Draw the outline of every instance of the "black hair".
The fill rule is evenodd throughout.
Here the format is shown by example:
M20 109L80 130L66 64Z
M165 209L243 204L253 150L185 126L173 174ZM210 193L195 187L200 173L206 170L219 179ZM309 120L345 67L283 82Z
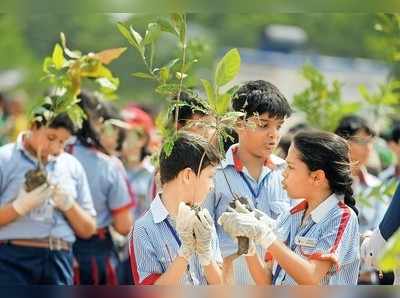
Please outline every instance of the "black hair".
M263 80L257 80L255 81L250 81L241 86L234 94L232 100L232 108L236 111L245 113L247 118L256 115L260 115L266 113L268 113L270 117L283 119L290 116L292 113L292 109L284 96L275 85Z
M358 132L363 131L367 134L371 136L375 136L377 134L374 130L368 123L365 119L359 116L355 115L350 115L341 119L341 120L338 126L335 131L336 134L342 137L347 140L355 136Z
M104 121L106 121L112 119L123 121L123 119L118 109L115 105L110 102L102 101L100 101L101 108L99 111L100 115ZM116 150L119 152L121 151L123 143L124 142L126 137L126 130L120 127L115 127L118 131L117 142L117 146Z
M52 107L50 104L46 103L41 106L44 109L37 109L38 112L33 113L33 125L34 125L38 128L42 127L47 125L50 128L57 129L62 128L68 131L69 133L74 134L76 130L76 126L66 112L61 113L49 121L45 118L44 112L47 111L53 112Z
M79 100L79 105L82 109L86 115L81 128L76 134L77 139L86 147L94 147L99 150L105 153L106 149L101 145L99 133L94 129L92 122L94 120L102 120L102 113L101 109L103 108L98 97L86 91L82 91L78 96Z
M168 144L164 144L160 154L159 162L160 168L160 175L161 183L164 184L176 178L181 171L187 168L193 170L196 174L211 165L216 165L220 161L221 157L218 151L206 140L201 136L186 132L179 132L174 143L172 150L169 155L165 152L164 148Z
M337 195L344 195L344 203L354 210L354 211L358 216L358 211L355 206L356 202L353 196L351 166L349 154L349 147L347 141L341 137L332 133L319 131L313 131L303 131L296 134L293 139L293 145L299 152L301 156L301 159L311 171L322 170L325 174L330 186L331 191Z
M179 101L180 103L178 113L178 122L181 126L185 126L188 120L191 120L195 114L202 116L206 115L206 109L205 105L201 101L201 100L194 95L184 91L180 91ZM170 112L170 118L172 122L176 122L176 107ZM175 95L172 99L172 101L177 101L178 95Z
M387 141L392 141L399 144L400 142L400 121L395 121L392 125L390 132L388 136Z

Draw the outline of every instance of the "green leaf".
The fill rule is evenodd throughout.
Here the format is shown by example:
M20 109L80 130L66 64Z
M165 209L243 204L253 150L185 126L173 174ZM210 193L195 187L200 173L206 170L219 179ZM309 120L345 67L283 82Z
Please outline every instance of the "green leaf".
M176 72L176 77L178 80L185 79L188 75L184 73L178 72Z
M207 96L207 100L210 105L214 107L215 105L215 92L211 84L208 80L202 79L201 80L203 87L204 90Z
M148 28L146 32L144 40L144 44L147 45L153 43L159 38L161 31L160 25L157 23L150 23L149 25L148 23Z
M179 93L180 88L179 84L164 84L159 86L158 86L155 91L160 94L165 95L175 95Z
M59 70L63 67L64 63L64 61L63 50L61 46L57 43L54 48L53 52L52 57L53 62L56 69Z
M173 13L172 15L171 13L171 19L174 24L176 28L177 33L181 43L184 44L186 39L186 26L185 18L184 14L177 13Z
M108 92L112 92L117 90L119 82L119 80L115 78L113 80L108 78L103 77L101 78L96 79L96 81L102 88L102 89L108 93Z
M238 49L232 49L227 52L217 65L215 76L215 80L216 84L220 87L227 84L231 81L236 77L240 70L240 55Z
M155 79L151 74L142 72L136 72L131 74L132 76L144 79L149 79L153 80Z
M141 49L142 41L142 37L138 32L134 30L132 26L130 26L129 29L133 38L135 41L139 49L140 47Z
M49 73L50 71L50 67L53 66L53 59L51 57L47 57L44 59L43 66L42 68L45 73Z
M64 50L64 53L69 57L73 59L79 59L82 55L80 51L72 51L67 47L65 34L62 31L60 34L61 44Z
M181 59L177 58L172 60L166 65L164 66L169 69L170 69L176 65L176 62L177 64L180 60Z
M159 72L160 78L163 83L167 82L169 80L170 76L170 70L166 67L162 67Z
M231 96L228 94L221 94L223 95L219 95L216 102L216 111L218 115L222 115L229 109L231 100Z
M177 32L173 26L170 22L164 19L161 19L157 20L158 25L159 24L161 31L170 33L178 37L178 33Z
M118 29L121 33L127 40L131 45L137 48L138 48L138 45L136 41L132 36L129 30L125 25L121 23L117 23L117 27Z
M398 231L390 238L386 246L382 255L380 256L379 261L379 268L384 271L394 271L400 268L400 231Z

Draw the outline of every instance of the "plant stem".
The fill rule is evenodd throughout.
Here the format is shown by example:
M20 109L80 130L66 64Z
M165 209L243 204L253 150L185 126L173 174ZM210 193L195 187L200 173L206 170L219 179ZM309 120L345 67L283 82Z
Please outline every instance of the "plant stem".
M184 76L183 74L185 66L186 58L187 38L187 30L184 30L185 34L183 38L183 42L182 45L183 49L182 53L182 57L181 72L180 70L181 75L179 83L176 106L175 113L175 129L176 133L178 129L178 125L179 107L180 99L183 83ZM186 16L187 15L183 14L183 24L186 28L187 25L186 22Z

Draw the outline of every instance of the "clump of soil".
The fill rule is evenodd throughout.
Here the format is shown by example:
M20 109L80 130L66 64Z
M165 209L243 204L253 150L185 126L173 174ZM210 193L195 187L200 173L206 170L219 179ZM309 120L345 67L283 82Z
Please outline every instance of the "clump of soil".
M247 237L239 236L238 238L237 236L238 242L238 248L237 255L240 255L247 254L249 249L249 238ZM238 197L229 203L229 206L234 209L236 208L236 199L250 211L252 211L252 209L247 198L243 197Z
M30 170L26 172L25 177L25 188L26 192L29 192L46 183L47 183L47 178L46 174L43 170L42 168L38 167L36 169Z

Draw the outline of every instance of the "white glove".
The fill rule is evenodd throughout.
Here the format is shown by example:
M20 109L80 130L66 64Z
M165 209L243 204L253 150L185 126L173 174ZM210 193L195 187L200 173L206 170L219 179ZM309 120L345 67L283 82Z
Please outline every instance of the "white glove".
M251 255L253 248L254 250L253 254L255 254L255 246L251 247L252 241L253 240L258 244L262 245L266 250L272 243L272 242L276 240L276 236L274 232L274 231L276 227L276 221L266 214L258 209L255 208L251 211L250 211L238 201L236 201L236 210L240 210L240 212L247 213L251 213L260 223L260 224L264 225L266 234L264 239L250 239L249 251L247 255ZM267 230L272 230L268 233L267 234Z
M218 222L223 228L230 236L235 238L239 236L247 237L251 240L254 240L255 243L261 245L264 249L268 249L269 246L276 240L276 236L272 229L264 221L256 219L253 214L249 214L239 213L235 210L231 209L233 210L229 212L224 212L218 220Z
M23 216L33 209L41 205L46 199L50 198L51 194L51 188L47 184L43 184L35 189L28 193L22 188L16 198L12 203L12 205L16 212L21 216Z
M52 193L52 201L55 207L64 212L69 210L73 206L74 200L72 196L61 188L59 185L52 186L52 188L53 192Z
M249 209L238 200L235 200L235 210L240 213L247 214L253 213L249 210ZM249 243L248 252L244 255L247 256L252 256L256 255L257 252L255 243L253 239L249 239ZM236 239L237 241L237 238Z
M381 254L386 243L385 239L382 236L378 227L372 233L370 232L365 233L364 236L365 238L361 245L361 257L365 264L369 267L377 268L378 266L377 262L380 252Z
M199 261L202 266L206 266L210 264L213 259L212 244L213 221L207 209L202 209L197 215L194 220L194 230L196 242L196 250L199 260Z
M179 205L178 214L176 220L176 229L178 233L182 243L180 248L178 252L179 255L189 261L195 250L195 246L194 227L195 211L193 210L182 201Z

